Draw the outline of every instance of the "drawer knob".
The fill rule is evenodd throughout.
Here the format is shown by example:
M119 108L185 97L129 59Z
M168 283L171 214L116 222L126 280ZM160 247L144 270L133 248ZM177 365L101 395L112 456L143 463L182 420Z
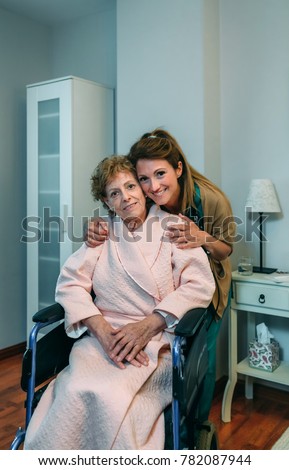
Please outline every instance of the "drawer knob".
M258 301L259 299L259 303L264 304L265 302L265 295L264 294L260 294Z

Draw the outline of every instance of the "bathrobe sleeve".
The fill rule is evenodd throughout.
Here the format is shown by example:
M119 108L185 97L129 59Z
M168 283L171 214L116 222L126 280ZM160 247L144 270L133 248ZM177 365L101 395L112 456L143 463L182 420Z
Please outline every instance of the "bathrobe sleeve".
M101 313L94 303L91 295L92 287L92 279L94 271L96 265L102 250L102 245L95 248L90 248L83 244L80 248L67 259L60 273L56 286L55 301L62 305L65 311L65 327L67 335L71 337L77 338L83 334L88 328L80 322L84 319L96 315L101 315Z
M202 248L195 248L183 250L179 249L173 243L171 253L172 257L173 275L175 290L166 295L157 305L154 311L161 311L180 319L189 310L195 308L202 307L206 308L211 302L215 289L215 283L214 279L207 256Z

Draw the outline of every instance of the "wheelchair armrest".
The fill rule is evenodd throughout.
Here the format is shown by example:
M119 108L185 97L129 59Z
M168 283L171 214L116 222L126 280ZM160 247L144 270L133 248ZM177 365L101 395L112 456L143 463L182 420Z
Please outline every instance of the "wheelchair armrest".
M188 337L193 336L201 324L205 321L208 309L204 308L195 308L188 311L178 323L175 329L175 336Z
M62 320L64 317L64 310L63 308L60 304L57 303L53 304L48 307L42 309L33 315L32 319L35 323L38 322L44 323L47 322L56 322Z

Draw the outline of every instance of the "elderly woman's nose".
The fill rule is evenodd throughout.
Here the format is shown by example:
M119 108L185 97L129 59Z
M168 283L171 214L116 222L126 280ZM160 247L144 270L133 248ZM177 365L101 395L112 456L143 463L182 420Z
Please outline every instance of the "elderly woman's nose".
M128 190L124 189L122 192L122 197L124 200L128 200L132 197L131 196Z

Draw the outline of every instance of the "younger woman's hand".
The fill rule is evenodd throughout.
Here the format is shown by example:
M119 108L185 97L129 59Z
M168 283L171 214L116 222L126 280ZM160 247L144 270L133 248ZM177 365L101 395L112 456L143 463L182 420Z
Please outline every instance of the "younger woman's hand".
M84 240L87 246L91 248L94 248L99 245L103 244L108 237L108 224L105 220L100 217L97 217L90 220L84 227Z
M221 240L218 240L207 232L202 230L192 221L187 217L179 213L179 217L184 221L178 224L173 224L167 227L167 234L171 241L180 249L184 249L201 247L205 249L212 259L219 261L225 260L232 252L232 247L228 244Z
M204 245L207 233L203 231L192 221L187 217L179 213L179 217L184 221L177 224L172 224L167 227L167 234L172 242L176 244L180 248L193 248L200 247Z

